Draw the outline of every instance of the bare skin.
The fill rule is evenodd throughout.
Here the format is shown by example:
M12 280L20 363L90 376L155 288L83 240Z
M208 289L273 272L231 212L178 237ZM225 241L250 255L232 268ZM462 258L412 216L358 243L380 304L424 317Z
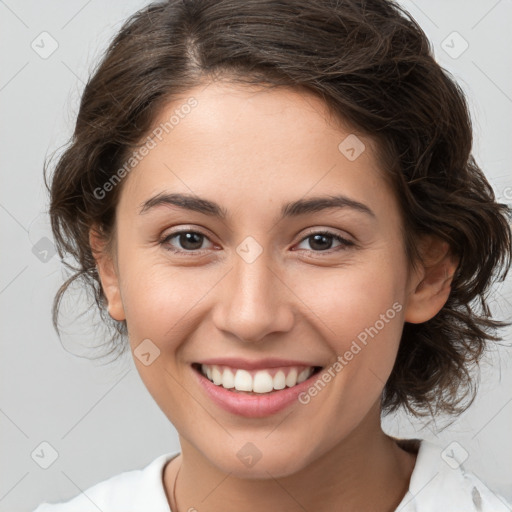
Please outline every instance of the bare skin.
M261 491L257 503L262 510L270 509L279 510L315 510L326 511L331 510L381 512L393 512L400 503L408 488L411 474L415 464L416 456L398 447L396 443L380 431L368 446L364 440L351 441L357 449L357 453L345 453L339 448L326 456L324 460L318 460L310 466L288 477L268 481L260 485ZM192 507L198 510L223 510L222 503L237 503L239 508L245 510L251 494L251 485L246 482L229 477L215 491L215 508L205 508L194 486L182 489L182 480L194 481L194 469L191 475L187 475L187 464L183 464L183 452L164 467L163 481L172 512L187 511ZM179 507L172 494L179 469L179 479L176 486ZM324 485L316 488L311 485L311 481L320 481ZM369 468L362 456L363 452L372 462ZM218 473L218 481L222 481L226 475ZM340 469L340 457L346 461ZM331 496L326 492L326 488L333 489ZM180 441L183 450L183 441L180 437Z
M380 397L396 357L403 324L423 322L433 317L446 302L456 264L443 242L428 236L419 241L425 262L414 269L406 259L401 230L402 222L395 196L384 179L371 138L358 134L366 149L352 161L337 146L354 131L340 122L334 123L320 99L288 89L265 90L218 82L194 88L162 109L154 126L167 120L192 95L198 103L125 179L116 210L116 244L113 256L104 251L103 240L91 229L91 241L111 317L127 323L132 351L146 338L159 348L159 356L147 367L134 357L139 374L155 401L180 433L181 454L164 468L163 483L172 511L218 512L274 510L330 512L334 510L392 512L405 494L416 459L382 431L380 423ZM383 327L308 404L297 403L265 418L246 418L217 407L198 384L191 364L202 359L229 355L253 360L276 357L306 361L326 368L348 351L358 335L384 317ZM146 200L162 192L182 193L214 201L228 213L224 219L166 204L139 213ZM372 213L348 205L279 219L282 205L296 200L341 195L366 206ZM250 468L241 463L236 453L249 442L256 446L262 458ZM263 250L250 264L236 250L250 235ZM318 231L333 233L325 250L311 242ZM198 248L192 248L176 231L195 232ZM179 467L175 503L171 496Z

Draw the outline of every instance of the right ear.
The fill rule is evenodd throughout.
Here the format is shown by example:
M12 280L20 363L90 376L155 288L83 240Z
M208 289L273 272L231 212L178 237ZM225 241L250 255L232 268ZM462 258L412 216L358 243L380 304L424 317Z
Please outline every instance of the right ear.
M121 297L118 274L112 256L106 249L107 244L104 236L96 226L92 226L89 232L89 241L92 253L95 260L103 291L108 304L108 313L114 320L121 321L126 319Z

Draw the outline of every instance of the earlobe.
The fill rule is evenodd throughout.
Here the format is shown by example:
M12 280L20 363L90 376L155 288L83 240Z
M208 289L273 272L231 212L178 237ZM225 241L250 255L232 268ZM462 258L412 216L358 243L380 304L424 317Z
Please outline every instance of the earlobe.
M436 237L428 236L423 239L420 248L422 259L410 281L410 286L404 318L407 323L423 323L434 317L442 308L448 299L451 289L451 285L459 260L452 254L448 243Z
M114 320L121 321L125 320L125 315L121 297L118 274L113 259L112 255L107 252L106 247L106 241L104 236L94 225L89 232L89 241L92 253L96 261L96 265L102 288L104 294L108 305L108 313Z

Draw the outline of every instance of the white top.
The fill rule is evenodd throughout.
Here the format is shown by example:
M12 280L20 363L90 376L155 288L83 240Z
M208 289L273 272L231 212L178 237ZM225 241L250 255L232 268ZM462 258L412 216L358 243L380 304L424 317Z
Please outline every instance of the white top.
M474 475L467 472L459 462L466 454L458 443L454 443L444 450L428 441L421 441L415 466L411 477L409 489L395 512L512 512L512 506L501 496L496 494L489 489ZM52 504L43 503L33 512L88 512L99 509L103 512L172 512L169 505L163 485L163 470L166 463L180 453L176 452L161 455L143 469L124 472L92 486L76 497L64 503Z

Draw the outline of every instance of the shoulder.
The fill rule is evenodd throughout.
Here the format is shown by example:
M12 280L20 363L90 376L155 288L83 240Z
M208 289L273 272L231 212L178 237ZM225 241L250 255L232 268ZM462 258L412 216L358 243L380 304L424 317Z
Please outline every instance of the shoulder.
M49 504L44 502L33 512L89 512L93 509L105 512L117 512L121 510L125 512L144 510L148 512L170 512L169 506L162 480L164 466L170 460L180 454L176 452L161 455L142 469L126 471L94 485L67 502Z
M452 512L512 512L512 506L501 496L490 489L475 475L465 469L463 463L467 454L460 444L453 442L447 447L441 447L429 441L419 441L419 450L417 456L416 464L410 479L409 490L395 512L429 512L433 510L444 510Z

